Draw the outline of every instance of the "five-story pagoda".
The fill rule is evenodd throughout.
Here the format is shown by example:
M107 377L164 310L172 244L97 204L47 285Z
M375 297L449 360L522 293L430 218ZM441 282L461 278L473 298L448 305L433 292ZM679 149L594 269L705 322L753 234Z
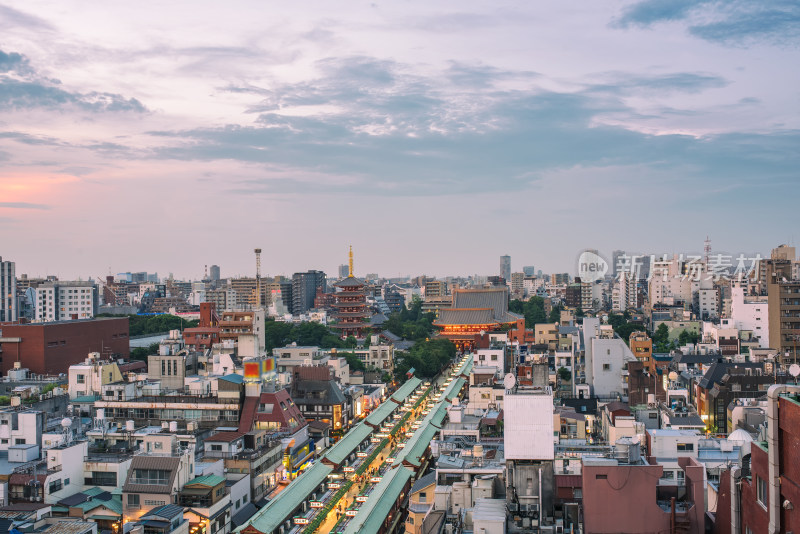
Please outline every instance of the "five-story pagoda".
M363 329L369 324L365 321L369 316L366 301L365 283L353 276L353 254L351 245L349 253L349 276L334 284L335 291L334 317L336 321L331 327L340 331L341 338L346 338L351 335L358 338L363 336Z

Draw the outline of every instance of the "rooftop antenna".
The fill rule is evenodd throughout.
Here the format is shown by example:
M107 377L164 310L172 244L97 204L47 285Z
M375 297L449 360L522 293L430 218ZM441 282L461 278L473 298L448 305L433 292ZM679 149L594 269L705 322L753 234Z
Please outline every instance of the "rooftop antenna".
M204 266L204 280L208 280L208 267L206 263Z
M256 257L256 280L257 288L256 286L257 294L257 306L260 310L261 304L261 256L262 248L255 248L254 250Z
M704 243L704 254L705 264L708 265L711 252L711 242L708 236L707 236Z

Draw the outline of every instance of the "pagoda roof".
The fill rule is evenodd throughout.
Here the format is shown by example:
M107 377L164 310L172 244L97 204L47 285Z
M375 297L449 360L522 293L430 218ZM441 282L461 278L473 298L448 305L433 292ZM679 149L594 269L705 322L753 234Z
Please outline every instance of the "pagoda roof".
M339 281L334 284L335 287L351 287L366 286L365 282L355 277L349 276Z
M329 325L330 328L341 329L354 329L363 328L369 326L369 323L363 322L344 322L340 323Z
M367 311L365 306L365 309L360 311L347 312L343 311L336 311L334 315L336 317L342 317L342 318L346 317L350 318L351 317L366 317L370 315Z
M480 308L460 309L444 308L439 310L439 315L433 324L440 325L480 325L495 324L498 322L495 318L494 310L491 308Z
M338 301L332 304L335 307L351 307L366 306L366 299L351 301Z
M453 292L453 302L451 308L456 309L472 309L493 308L495 318L503 318L508 311L508 301L509 295L507 287L491 287L493 288L469 289L455 289Z

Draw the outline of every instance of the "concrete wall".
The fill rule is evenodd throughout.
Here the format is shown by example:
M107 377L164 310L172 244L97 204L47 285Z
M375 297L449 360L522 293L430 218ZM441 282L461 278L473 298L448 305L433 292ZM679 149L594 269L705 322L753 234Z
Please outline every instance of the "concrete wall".
M591 342L591 353L592 379L590 383L593 388L594 395L602 398L606 398L618 395L625 395L626 387L624 383L622 374L626 361L636 359L622 340L617 338L611 339L593 338ZM589 363L587 359L587 368Z

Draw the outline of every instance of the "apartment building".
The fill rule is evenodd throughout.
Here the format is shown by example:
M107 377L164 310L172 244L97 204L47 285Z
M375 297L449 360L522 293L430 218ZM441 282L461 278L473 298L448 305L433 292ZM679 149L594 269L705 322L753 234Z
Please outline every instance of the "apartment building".
M64 320L91 319L97 311L98 301L97 285L93 282L69 281L53 281L43 283L34 289L34 322L47 322Z
M15 270L15 262L9 261L4 261L0 256L0 323L14 321L18 320L18 309L17 284Z

